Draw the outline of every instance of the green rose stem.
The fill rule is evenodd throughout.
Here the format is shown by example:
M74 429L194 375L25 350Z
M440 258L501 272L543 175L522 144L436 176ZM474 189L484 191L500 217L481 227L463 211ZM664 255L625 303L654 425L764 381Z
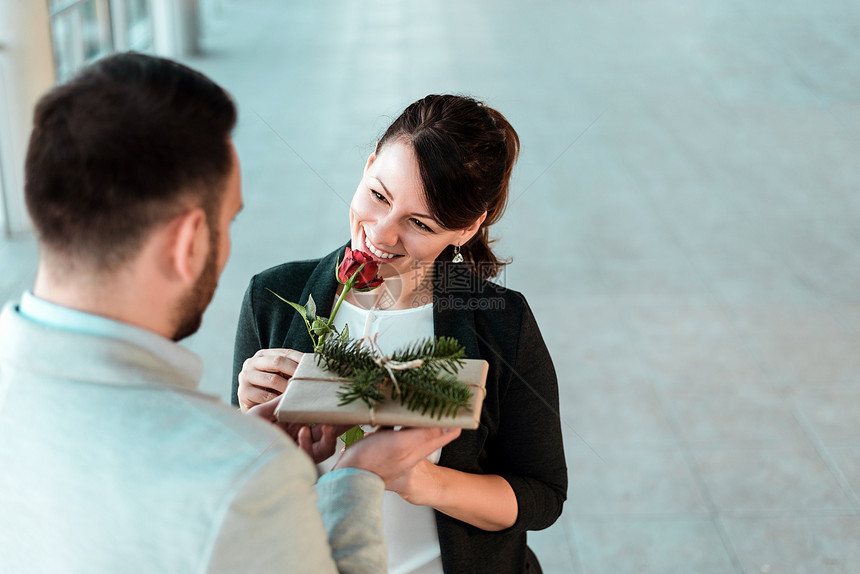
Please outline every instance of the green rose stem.
M360 263L355 271L345 283L342 292L337 301L329 318L316 317L316 306L312 304L312 297L306 307L289 301L269 289L274 295L291 306L300 313L304 320L314 347L314 352L318 352L330 334L336 332L333 326L333 322L338 311L347 294L355 285L358 281L359 275L366 265L366 263ZM355 426L341 436L347 448L365 435L360 426ZM334 270L339 283L341 282L339 272L341 263L338 262ZM381 282L381 278L377 285L369 286L367 290L373 289ZM350 254L349 247L346 254Z
M338 299L326 324L326 328L325 335L331 332L334 319L339 309L347 294L353 287L362 269L366 266L362 262L355 272L345 284L341 294ZM316 346L315 344L315 351L324 341L325 337L324 335Z
M315 347L315 351L321 346L326 337L331 331L334 319L337 314L339 309L347 294L353 287L365 265L363 262L346 283L338 299L326 324L326 330L324 335L320 337L320 342ZM360 426L355 426L346 431L340 438L344 443L344 449L348 448L353 444L364 437L365 433Z

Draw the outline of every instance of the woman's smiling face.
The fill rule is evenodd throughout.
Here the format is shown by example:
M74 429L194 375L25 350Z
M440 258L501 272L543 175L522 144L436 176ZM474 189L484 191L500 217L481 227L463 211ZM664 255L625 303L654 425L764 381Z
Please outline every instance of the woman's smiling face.
M379 264L379 273L384 278L404 274L430 263L450 244L463 244L477 231L483 218L466 230L446 230L432 218L423 196L423 187L418 164L411 146L399 141L393 141L369 157L360 183L351 202L350 209L351 248L369 253Z

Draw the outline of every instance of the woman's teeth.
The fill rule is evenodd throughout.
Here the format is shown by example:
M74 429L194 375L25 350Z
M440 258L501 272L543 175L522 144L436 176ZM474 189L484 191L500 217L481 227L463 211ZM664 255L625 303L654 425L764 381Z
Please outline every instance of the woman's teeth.
M390 259L396 257L396 254L393 254L382 251L375 247L365 235L365 243L368 249L372 254L381 259Z

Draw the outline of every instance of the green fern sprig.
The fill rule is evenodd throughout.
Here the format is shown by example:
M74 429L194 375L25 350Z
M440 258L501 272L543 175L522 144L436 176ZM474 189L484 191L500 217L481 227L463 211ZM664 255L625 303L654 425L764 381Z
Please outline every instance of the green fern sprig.
M455 375L465 362L465 350L454 338L442 337L418 341L392 354L390 360L399 362L422 361L420 365L394 372L398 384L393 386L388 370L377 362L372 351L361 340L332 339L324 342L317 350L319 364L351 381L343 384L338 394L341 406L361 399L369 408L382 403L388 398L396 399L410 410L438 418L445 416L455 416L461 407L466 407L471 396L468 386L457 380Z
M399 399L402 404L412 411L419 411L432 417L455 416L461 407L466 407L471 396L470 389L451 374L444 374L440 376L435 373L429 377L422 373L419 368L412 371L403 371L402 376L398 376L398 380L401 391Z
M317 363L329 370L338 374L343 377L352 377L354 373L375 369L377 365L370 351L362 345L361 340L349 340L342 338L325 340L317 349Z
M425 358L425 365L430 365L437 371L441 369L455 375L465 363L465 351L462 345L455 339L451 337L429 337L413 343L405 349L399 350L392 355L392 359L396 361L409 361L415 358Z
M385 397L382 391L383 386L386 380L386 373L382 372L378 369L363 369L361 370L354 370L350 378L350 384L342 386L337 394L340 399L339 405L342 406L360 399L370 408L374 407L378 403L384 402Z

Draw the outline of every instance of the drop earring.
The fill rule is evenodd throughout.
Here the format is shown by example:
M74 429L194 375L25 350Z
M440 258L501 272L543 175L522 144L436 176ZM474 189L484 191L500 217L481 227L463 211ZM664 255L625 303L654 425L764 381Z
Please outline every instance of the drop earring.
M452 261L453 263L458 264L463 262L464 258L462 254L461 253L461 249L460 245L456 245L454 249L454 255Z

